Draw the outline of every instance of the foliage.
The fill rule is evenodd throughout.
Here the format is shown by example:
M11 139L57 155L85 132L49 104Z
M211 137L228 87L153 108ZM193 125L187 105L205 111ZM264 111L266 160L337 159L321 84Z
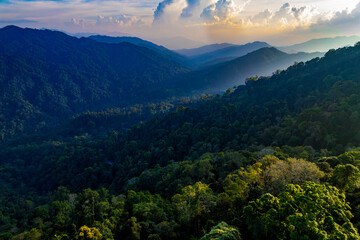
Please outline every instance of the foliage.
M97 111L109 108L120 108L136 104L142 104L164 100L170 96L171 88L167 87L168 81L178 74L188 72L186 68L154 51L128 43L108 44L98 42L84 38L78 39L57 31L46 31L31 29L23 29L13 26L0 29L0 103L2 116L0 120L1 140L5 140L19 133L33 133L48 127L58 126L75 115L88 111ZM129 124L137 123L133 121Z
M360 187L360 170L356 167L350 164L345 164L347 165L337 165L332 173L332 178L331 178L333 185L344 191L353 191L358 188Z
M210 232L203 236L200 240L241 240L241 237L239 231L234 227L230 226L226 223L224 222L220 222L220 223L213 227L212 227Z
M349 205L345 200L345 195L341 193L334 187L329 187L311 182L304 182L301 186L292 184L287 185L281 194L277 197L270 194L264 194L258 200L249 202L248 206L244 207L244 213L247 219L248 225L255 238L276 239L336 239L340 238L351 239L358 239L360 236L350 221L353 216L350 211Z
M79 233L78 234L77 239L92 240L98 240L102 239L102 235L97 228L90 228L84 225L79 229Z
M270 77L260 77L221 96L203 96L195 103L189 100L184 103L163 102L155 106L122 108L100 112L88 112L74 118L62 128L33 135L21 135L0 145L0 239L74 239L89 236L106 239L199 239L207 233L212 234L211 227L223 221L233 226L221 224L214 228L218 234L226 229L237 236L237 228L243 239L359 239L357 231L353 226L359 226L360 213L358 181L359 175L360 113L360 45L328 52L324 58L296 64ZM63 55L57 55L58 47L42 46L22 49L27 56L0 56L0 82L7 84L0 102L0 129L3 138L25 130L25 122L33 123L37 132L47 120L64 123L62 117L82 112L90 103L103 110L102 101L106 101L107 90L113 90L127 100L128 94L103 79L109 71L104 65L97 66L97 56L106 60L103 64L110 64L103 51L112 52L109 46L89 40L69 39L62 35L55 35L69 44L80 41L84 47L79 46L69 58L74 66L63 60ZM139 90L130 102L148 97L138 89L151 90L152 86L163 83L162 69L175 70L155 56L149 56L147 68L158 68L152 60L159 60L158 78L151 75L148 83L142 86L130 81L125 84L126 91ZM5 48L16 53L21 52L18 46L28 46L24 38L24 43L16 41ZM93 58L83 66L87 54L81 55L87 49L95 50ZM139 50L141 55L150 53L125 43L125 48ZM85 97L90 102L82 103L83 89L91 91ZM137 124L126 130L133 122L152 118L146 122ZM53 75L53 85L47 86L46 80ZM42 55L49 47L55 55ZM34 92L27 93L25 85L34 88ZM37 34L37 39L40 44L47 42ZM40 79L44 84L33 84L35 79ZM55 114L44 114L46 107ZM29 58L30 53L37 55L38 59ZM16 75L11 78L7 69ZM82 81L86 86L77 86ZM69 110L69 106L77 106Z
M324 177L324 173L317 167L315 163L309 162L302 159L289 158L285 161L280 160L269 166L264 172L263 176L264 180L264 184L267 192L270 192L274 194L279 194L282 188L286 185L290 183L297 184L301 184L307 181L311 181L319 183L321 178Z

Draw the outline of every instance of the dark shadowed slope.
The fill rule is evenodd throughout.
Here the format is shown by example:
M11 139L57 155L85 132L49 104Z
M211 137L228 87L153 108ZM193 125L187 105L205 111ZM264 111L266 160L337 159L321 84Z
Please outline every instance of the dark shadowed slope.
M144 40L140 38L134 37L126 37L128 36L120 37L114 37L98 35L93 35L95 36L90 36L89 38L99 42L109 43L114 44L127 42L139 46L148 48L171 60L179 63L185 66L190 67L191 65L186 57L180 55L162 46L157 45L149 41Z
M20 131L35 130L50 123L58 123L75 114L88 110L100 110L105 108L126 106L130 104L147 102L165 98L172 95L163 88L164 84L172 81L177 74L189 71L179 64L169 60L154 51L128 43L112 44L100 43L87 38L78 39L59 32L44 30L23 29L12 26L0 29L0 105L2 115L0 122L3 136L10 136Z

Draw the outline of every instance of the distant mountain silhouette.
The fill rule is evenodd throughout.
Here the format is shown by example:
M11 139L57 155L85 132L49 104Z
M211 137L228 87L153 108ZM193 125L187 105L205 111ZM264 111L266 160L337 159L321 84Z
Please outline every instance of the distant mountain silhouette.
M358 36L349 36L351 37L343 36L339 36L337 37L331 38L327 38L313 39L302 43L289 46L279 47L280 50L291 53L300 52L326 52L331 49L336 49L342 47L349 46L353 46L356 42L360 41L360 37Z
M228 47L235 46L235 44L225 43L221 43L219 44L214 44L206 45L201 47L189 49L182 49L176 50L176 52L185 56L190 56L188 57L204 54Z
M194 63L196 65L201 67L228 61L245 55L249 53L265 47L271 47L270 45L264 42L251 42L253 43L248 43L244 45L236 45L220 49L210 52L198 55L191 57L191 59Z
M149 39L153 42L159 45L161 45L169 49L173 50L185 48L193 48L200 47L206 44L183 37L171 37L169 38L165 38Z
M307 53L287 54L273 47L266 47L247 54L234 60L219 64L215 66L195 72L191 72L185 75L185 77L180 81L183 86L191 85L191 89L208 89L208 91L220 91L235 85L240 85L244 84L246 78L257 75L260 76L268 76L279 69L284 69L296 62L305 61L317 57L323 56L323 53Z

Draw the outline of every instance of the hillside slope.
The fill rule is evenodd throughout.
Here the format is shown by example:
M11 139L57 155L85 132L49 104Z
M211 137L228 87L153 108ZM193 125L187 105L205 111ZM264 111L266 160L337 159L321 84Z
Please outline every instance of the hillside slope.
M1 85L0 94L0 99L3 117L0 119L1 135L3 139L16 133L29 130L36 130L42 126L51 125L62 122L72 116L87 110L96 111L107 108L127 106L136 103L142 103L163 99L172 94L162 87L172 81L174 77L180 73L188 72L189 70L151 50L128 43L113 44L99 43L93 40L84 38L78 39L59 32L44 30L23 29L11 26L0 29L0 81Z
M218 44L211 44L196 48L188 49L180 49L175 51L178 53L189 57L203 54L215 51L221 49L229 47L234 46L234 44L225 43L222 43Z
M191 67L191 65L189 61L190 60L185 57L180 55L162 46L157 45L149 41L144 40L136 37L113 37L98 35L93 35L95 36L90 36L89 38L99 42L109 43L114 44L126 42L131 43L135 45L145 47L154 51L158 53L164 57L168 59L179 63L187 67Z
M180 108L176 111L163 117L158 117L146 123L136 126L125 134L116 134L105 140L101 140L95 148L102 151L101 155L115 163L116 173L110 181L115 189L122 189L127 180L138 175L147 168L153 167L157 164L166 165L171 161L182 161L186 159L195 159L207 152L216 152L228 149L237 150L260 146L309 145L316 149L329 149L335 153L342 153L346 148L360 145L359 130L360 97L359 93L360 85L360 45L328 52L323 59L317 58L307 62L294 65L272 76L250 81L244 86L240 86L233 92L228 92L223 96L204 97L195 108ZM12 152L10 147L4 154L9 156L19 154L18 159L28 156L26 152ZM41 178L41 169L37 169L38 173L33 173ZM40 156L33 156L37 161L42 161ZM134 169L130 172L124 172L120 169ZM55 174L52 183L56 185L57 181Z
M271 47L270 45L264 42L254 42L252 43L248 43L244 45L237 45L231 46L202 54L193 56L190 58L194 63L197 66L202 67L220 63L227 61L233 60L234 59L245 55L249 53L265 47Z
M45 239L61 238L66 239L80 238L87 235L112 239L208 239L218 235L232 239L287 239L303 236L309 239L335 239L339 236L348 239L359 239L358 227L360 223L359 201L360 151L355 151L360 144L360 43L355 46L327 52L323 58L316 58L304 63L298 63L269 77L255 78L222 96L203 96L196 107L180 107L174 112L134 126L125 133L114 133L106 137L94 139L86 135L75 137L68 141L52 139L39 143L30 140L24 144L11 143L0 147L0 184L2 191L0 198L1 221L0 230L5 239L25 239L34 237Z
M233 87L235 85L244 85L246 78L256 76L269 76L278 69L282 70L296 62L306 61L316 57L322 57L323 53L306 53L288 54L280 51L275 48L262 48L231 61L225 62L199 71L186 74L180 82L180 85L188 89L201 89L210 92L222 91L222 90Z

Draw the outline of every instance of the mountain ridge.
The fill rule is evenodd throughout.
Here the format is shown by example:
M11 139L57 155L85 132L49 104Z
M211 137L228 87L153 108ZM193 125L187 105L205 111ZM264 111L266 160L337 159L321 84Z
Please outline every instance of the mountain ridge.
M186 67L191 67L191 65L186 57L180 55L175 52L168 49L162 46L157 45L149 41L136 37L130 37L126 36L120 37L113 37L102 35L94 35L89 37L89 38L99 42L110 43L115 44L119 43L128 42L138 46L145 47L149 49L153 50L168 59L179 63L185 66Z
M203 54L211 52L217 50L232 46L236 45L235 44L225 43L218 43L214 44L211 44L202 46L197 48L187 49L179 49L174 51L177 52L179 52L178 53L189 57Z
M111 44L101 43L85 38L80 39L69 36L64 33L46 30L23 29L13 26L0 29L0 51L1 61L0 78L1 84L0 95L4 116L0 120L2 139L17 132L34 127L35 130L48 123L58 123L71 116L87 110L98 110L115 107L123 107L131 104L148 102L166 98L172 95L167 89L161 87L170 81L178 74L190 71L177 63L169 60L149 49L128 43ZM14 109L16 114L12 114L11 105L4 103L11 102L18 107ZM30 125L26 126L27 121Z
M331 38L324 38L312 39L308 41L288 46L279 46L278 48L283 51L291 53L298 52L315 52L319 51L322 52L326 52L331 49L335 49L348 46L353 46L356 42L360 41L360 37L355 35L351 36L339 36Z
M241 85L245 84L245 78L256 76L268 76L279 69L283 70L290 66L295 62L300 62L310 60L310 59L323 56L323 53L305 53L289 54L281 51L273 47L264 47L232 60L220 63L211 67L196 71L195 73L191 72L186 75L185 80L181 81L181 85L191 84L193 87L196 86L206 88L211 91L230 88L235 85Z

